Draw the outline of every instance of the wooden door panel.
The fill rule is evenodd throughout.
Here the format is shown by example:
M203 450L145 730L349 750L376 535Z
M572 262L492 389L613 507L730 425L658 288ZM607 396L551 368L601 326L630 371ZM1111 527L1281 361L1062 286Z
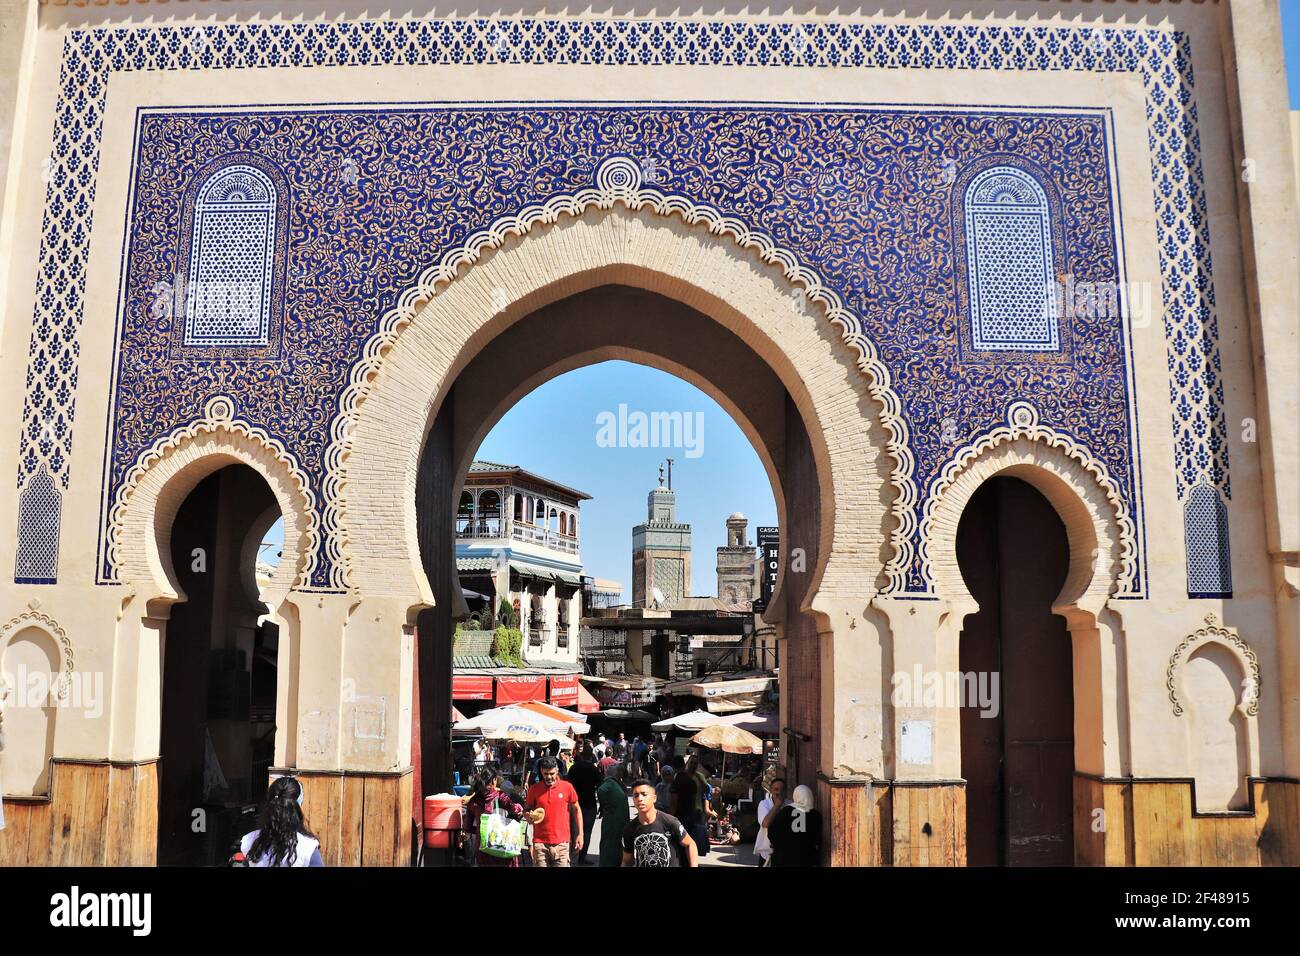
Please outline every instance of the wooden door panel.
M986 485L976 492L962 517L957 536L959 562L968 588L980 605L980 611L966 619L960 641L959 664L962 673L995 673L1000 671L1000 610L998 524L992 485ZM995 716L982 717L978 708L962 706L960 723L962 776L966 781L967 863L973 866L999 865L1004 861L1002 753L1003 749L1003 721L1000 706Z
M1068 571L1068 541L1063 524L1049 502L1035 488L1015 478L995 478L983 484L969 502L958 530L958 560L967 586L980 605L980 612L967 618L961 640L961 671L998 675L1000 707L996 718L982 717L977 708L963 707L961 724L962 773L967 782L968 862L972 864L1069 865L1073 855L1073 716L1072 647L1064 621L1050 612Z
M1073 798L1072 778L1073 760L1073 742L1008 741L1005 755L1007 864L1019 866L1068 866L1072 864L1073 848L1072 808Z

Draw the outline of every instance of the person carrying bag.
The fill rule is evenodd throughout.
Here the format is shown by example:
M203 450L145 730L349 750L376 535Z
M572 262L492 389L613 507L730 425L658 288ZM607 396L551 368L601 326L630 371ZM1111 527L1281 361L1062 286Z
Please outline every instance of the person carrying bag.
M523 807L501 788L501 774L498 766L492 763L476 776L467 807L469 818L468 832L477 836L474 865L518 867L525 843L526 827L523 821Z
M498 859L513 859L519 857L523 851L525 840L525 826L520 819L511 819L507 810L499 806L496 800L491 810L480 815L479 822L479 852Z

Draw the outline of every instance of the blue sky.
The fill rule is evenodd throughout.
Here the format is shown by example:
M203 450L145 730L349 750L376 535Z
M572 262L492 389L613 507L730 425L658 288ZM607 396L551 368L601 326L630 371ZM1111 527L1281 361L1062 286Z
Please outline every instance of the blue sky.
M496 424L479 449L478 458L523 467L594 496L581 507L580 552L587 573L623 583L625 601L631 598L631 527L646 518L646 496L658 481L658 468L665 458L672 457L678 520L692 524L692 594L716 594L716 547L725 544L727 515L738 510L751 519L749 534L752 541L756 525L776 525L776 511L771 486L754 449L729 415L704 393L680 379L654 369L624 362L606 362L558 376L523 398ZM617 417L619 405L626 404L628 412L699 412L702 429L696 458L688 448L600 447L597 416L606 411Z
M777 525L773 491L755 451L732 418L709 396L682 380L651 368L624 362L606 362L561 375L524 396L491 430L475 457L521 467L594 496L581 505L580 550L586 573L622 583L624 601L631 601L631 528L646 518L646 496L658 483L659 465L672 456L678 520L692 524L692 595L716 595L716 548L726 543L725 519L736 510L750 518L749 537L753 542L757 525ZM688 448L602 447L598 416L607 412L616 417L621 403L627 407L628 421L637 412L689 412L700 429L686 434ZM260 559L275 564L283 538L282 520L267 532Z
M1300 0L1281 0L1282 21L1285 55L1287 66L1291 109L1300 109Z

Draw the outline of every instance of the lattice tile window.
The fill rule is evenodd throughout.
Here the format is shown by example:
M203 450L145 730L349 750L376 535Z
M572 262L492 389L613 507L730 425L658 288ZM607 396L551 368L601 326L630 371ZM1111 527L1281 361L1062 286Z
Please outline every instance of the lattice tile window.
M1189 598L1215 598L1232 597L1232 585L1228 519L1226 508L1216 489L1203 483L1192 487L1185 505L1185 541L1187 560L1187 589Z
M668 601L675 601L681 599L684 595L685 590L684 573L684 563L680 559L657 557L653 559L653 577L652 584L660 589Z
M972 343L976 351L1057 351L1061 348L1050 210L1044 190L1032 175L1013 166L995 166L976 175L965 190L964 219Z
M43 466L31 479L19 499L19 519L18 542L14 577L15 583L56 583L60 526L61 497L47 469Z
M196 199L185 302L184 345L189 346L265 346L269 343L277 197L275 186L266 174L251 165L237 164L216 171L201 188Z

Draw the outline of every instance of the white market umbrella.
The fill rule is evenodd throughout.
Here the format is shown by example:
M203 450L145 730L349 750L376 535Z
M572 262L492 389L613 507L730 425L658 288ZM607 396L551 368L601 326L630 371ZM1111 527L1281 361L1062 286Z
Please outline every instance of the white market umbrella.
M720 720L718 716L702 710L695 710L688 713L677 715L652 724L652 729L658 731L678 730L687 731L697 731L717 723Z
M474 717L453 725L453 731L460 733L477 734L491 740L506 740L525 743L549 743L552 739L565 740L568 736L569 726L535 711L515 706L506 706L485 711Z
M564 724L576 734L588 734L591 728L585 717L580 714L560 708L554 705L538 701L531 701L511 706L516 706L540 714L545 718Z

